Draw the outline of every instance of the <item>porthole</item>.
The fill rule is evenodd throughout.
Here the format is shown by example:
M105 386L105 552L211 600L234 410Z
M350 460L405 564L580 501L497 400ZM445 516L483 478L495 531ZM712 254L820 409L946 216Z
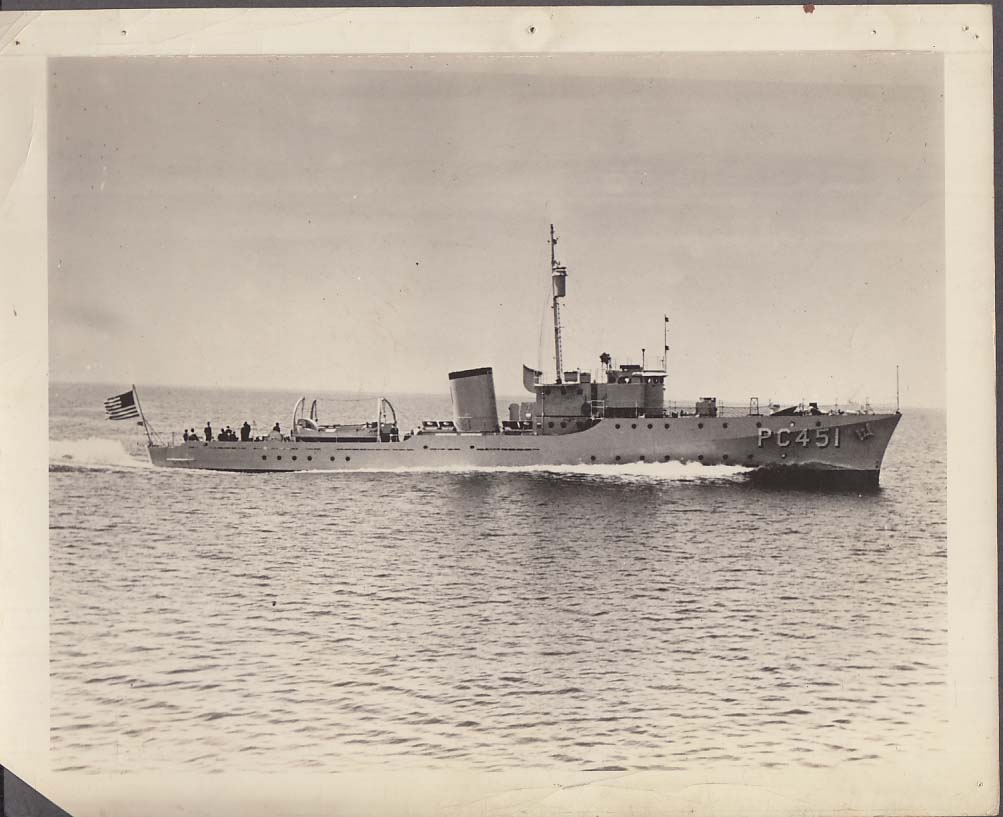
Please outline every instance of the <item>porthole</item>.
M262 455L262 460L267 460L267 455Z
M280 455L278 455L277 458L277 460L282 460L282 456Z
M642 455L639 457L639 461L645 461L645 457L646 456Z
M616 424L615 425L615 429L619 430L621 427L622 426L618 423Z
M474 445L470 445L469 447L472 451L473 449L474 451L475 447Z
M723 454L722 456L722 460L725 461L726 461L729 459L729 455L727 454Z
M312 461L312 455L308 455L307 457L307 461Z
M725 422L722 424L722 428L726 429L728 428L728 424L729 423Z
M553 421L549 421L548 423L548 427L550 428L554 428L555 424Z
M561 428L566 428L567 424L566 421L561 421L560 426L561 424Z
M705 425L701 422L699 423L698 424L698 429L702 429L704 426Z
M821 426L821 422L820 421L816 421L815 423L815 427L819 427Z
M428 445L423 445L423 449L427 450L428 449ZM333 457L332 458L333 460Z
M335 461L335 457L334 456L330 456L330 461L333 462Z
M760 428L762 427L762 423L758 421L756 423L756 428Z
M636 429L637 428L637 424L636 423L632 423L631 426L632 429Z
M653 424L650 423L646 425L649 430L653 429Z
M670 428L670 424L665 422L664 427L667 431Z
M616 455L615 458L615 460L619 462L621 460L621 456L620 455Z
M351 460L351 458L350 456L346 456L345 459L346 463L347 462Z
M663 459L667 462L671 460L670 455L666 454Z
M702 455L698 455L698 459L699 461L703 461L704 459L704 455L700 454Z
M595 455L591 455L590 457L590 461L595 462L597 458L596 457Z
M292 455L291 459L294 461L298 460L297 459L297 455Z

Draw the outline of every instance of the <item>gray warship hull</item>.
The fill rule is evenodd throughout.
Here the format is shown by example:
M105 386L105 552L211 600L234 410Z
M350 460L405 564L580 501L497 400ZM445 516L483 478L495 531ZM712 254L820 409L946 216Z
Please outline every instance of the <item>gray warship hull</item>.
M665 403L668 343L668 315L662 327L665 354L659 367L647 367L644 347L640 363L615 363L608 353L599 354L602 371L563 368L561 302L567 294L568 269L556 258L557 235L550 225L550 251L555 369L553 381L542 381L543 372L523 366L523 384L535 402L509 404L509 418L500 423L491 367L449 372L453 420L423 420L421 426L401 436L393 406L381 396L372 422L321 425L315 400L307 413L305 396L294 407L288 434L283 435L278 422L266 438L249 439L247 423L240 443L228 429L216 442L207 423L205 442L195 438L180 445L162 445L147 425L150 459L156 466L244 472L346 471L402 469L532 467L674 462L746 467L761 482L789 482L799 486L844 486L856 489L877 487L883 456L901 415L873 413L867 405L862 411L821 411L815 402L783 409L772 403L768 414L760 414L758 398L750 398L747 415L725 416L714 397L701 397L692 411L673 410ZM108 400L105 408L116 417L142 410L134 391Z
M311 442L300 440L267 440L242 442L198 441L175 445L151 445L148 450L153 465L173 468L247 472L341 471L450 468L538 467L597 464L610 465L644 462L675 462L741 466L752 469L751 477L760 481L867 489L877 487L884 453L901 416L897 414L854 414L716 417L671 417L604 418L583 431L558 435L502 432L486 433L418 433L398 442Z

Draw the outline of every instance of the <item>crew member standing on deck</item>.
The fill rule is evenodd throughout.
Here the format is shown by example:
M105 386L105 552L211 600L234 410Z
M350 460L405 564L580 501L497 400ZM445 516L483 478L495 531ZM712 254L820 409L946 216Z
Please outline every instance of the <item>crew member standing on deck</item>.
M205 439L210 442L213 438L212 433L212 429L211 425L208 420L204 429Z
M245 420L245 421L241 428L241 441L245 442L250 440L251 428L250 424Z

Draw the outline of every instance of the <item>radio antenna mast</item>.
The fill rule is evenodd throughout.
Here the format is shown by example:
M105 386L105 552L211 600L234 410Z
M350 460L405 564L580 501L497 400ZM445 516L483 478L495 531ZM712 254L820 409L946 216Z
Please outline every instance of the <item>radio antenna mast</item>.
M566 295L566 285L567 269L556 260L556 246L558 241L553 224L550 224L550 238L552 277L555 347L556 381L559 384L563 382L563 357L559 299Z
M896 364L896 412L900 414L900 405L899 382L899 364Z
M664 315L663 334L663 343L664 347L663 360L662 367L667 373L667 354L670 348L667 341L668 333L669 318L667 314Z

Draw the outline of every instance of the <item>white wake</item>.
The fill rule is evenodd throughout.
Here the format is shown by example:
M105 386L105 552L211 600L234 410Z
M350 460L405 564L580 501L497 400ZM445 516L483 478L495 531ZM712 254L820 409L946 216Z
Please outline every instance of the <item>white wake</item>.
M85 468L92 469L97 468L101 469L146 468L153 467L140 447L135 454L130 453L119 439L93 438L69 440L49 440L49 462L50 470Z
M537 465L515 466L481 466L473 465L439 466L381 467L350 469L316 469L297 471L302 474L317 473L398 473L402 474L417 473L472 474L483 473L536 473L631 481L687 481L710 480L740 480L752 470L742 466L718 465L705 465L698 463L663 462L659 463L634 462L622 464Z

